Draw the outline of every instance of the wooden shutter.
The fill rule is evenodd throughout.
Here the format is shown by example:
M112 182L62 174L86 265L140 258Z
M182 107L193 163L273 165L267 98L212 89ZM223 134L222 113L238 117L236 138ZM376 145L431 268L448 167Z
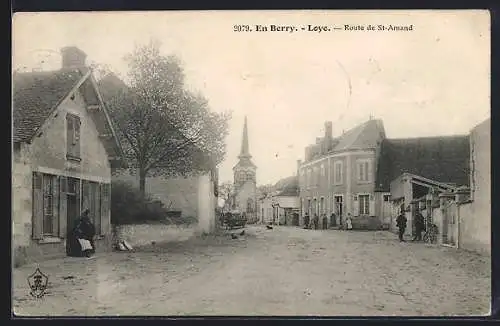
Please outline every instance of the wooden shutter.
M82 203L81 208L82 206L82 211L86 209L91 209L90 202L91 197L90 192L90 185L88 181L84 180L82 180ZM91 211L90 211L91 213L93 212Z
M111 218L110 212L111 198L111 184L100 184L101 192L100 190L101 199L100 203L101 209L101 229L100 231L101 235L105 235L109 232L110 228Z
M73 155L76 157L80 158L80 142L81 144L80 137L81 121L78 117L74 117L74 136Z
M96 231L96 234L102 234L101 231L101 205L100 198L101 200L100 191L100 184L98 183L92 183L93 206L93 210L92 214L94 217L94 223Z
M374 195L370 195L369 198L369 215L371 216L375 216L375 197Z
M354 196L353 205L353 215L355 216L359 216L359 208L360 202L357 195Z
M368 181L372 182L373 180L373 168L372 163L371 161L367 161L366 163L367 167L367 181Z
M73 151L72 151L74 140L74 125L73 120L71 115L67 115L66 117L67 135L67 154L72 155L73 155Z
M43 239L43 213L44 215L43 206L43 195L42 178L42 174L38 172L33 172L33 184L32 189L33 187L32 204L32 235L33 239Z
M76 179L75 178L76 197L76 212L77 216L71 218L74 220L76 217L81 215L82 209L82 204L81 206L82 198L82 191L81 184L82 180Z
M60 200L59 189L59 179L56 175L51 177L52 181L52 206L53 204L52 211L52 215L53 213L52 220L52 230L53 230L52 234L56 236L59 234L59 211L60 209L59 204Z
M64 176L60 176L59 179L59 237L61 238L65 238L67 233L67 193L66 195L67 189L67 178Z

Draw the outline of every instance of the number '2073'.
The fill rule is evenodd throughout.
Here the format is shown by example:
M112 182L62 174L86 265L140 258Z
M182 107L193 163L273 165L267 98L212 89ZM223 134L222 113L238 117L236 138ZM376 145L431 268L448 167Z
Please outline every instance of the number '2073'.
M233 31L236 32L250 32L251 30L249 25L234 25L233 27Z

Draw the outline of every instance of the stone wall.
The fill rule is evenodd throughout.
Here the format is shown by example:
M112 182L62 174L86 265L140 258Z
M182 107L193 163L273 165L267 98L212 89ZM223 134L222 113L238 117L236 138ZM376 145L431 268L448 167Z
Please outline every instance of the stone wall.
M195 225L190 227L184 226L169 225L158 223L152 224L136 224L117 226L116 229L116 235L118 239L127 241L131 245L134 247L149 245L154 241L157 243L186 241L197 234Z

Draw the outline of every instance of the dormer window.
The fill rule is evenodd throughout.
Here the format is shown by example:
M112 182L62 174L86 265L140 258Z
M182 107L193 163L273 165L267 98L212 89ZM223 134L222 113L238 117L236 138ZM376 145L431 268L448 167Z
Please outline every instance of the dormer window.
M66 116L67 136L67 159L73 160L80 161L80 133L81 121L79 117L75 115L69 114Z

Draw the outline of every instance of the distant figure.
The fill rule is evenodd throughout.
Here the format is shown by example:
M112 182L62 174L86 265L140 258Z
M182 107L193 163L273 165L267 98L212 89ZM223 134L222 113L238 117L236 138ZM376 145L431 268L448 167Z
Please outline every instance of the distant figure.
M330 219L330 223L332 227L336 227L336 217L335 213L332 213Z
M396 224L399 230L398 231L399 242L404 242L403 236L407 225L407 219L403 211L398 215L398 216L396 220Z
M313 224L314 222L314 228L316 231L319 227L319 218L318 214L315 214Z
M422 215L418 209L417 210L415 216L415 222L414 220L415 230L415 236L413 240L414 241L421 241L422 239L422 232L425 231L425 223L423 215Z
M309 228L310 218L308 213L306 213L304 217L304 227L305 229Z
M322 222L323 224L323 228L324 230L328 229L328 219L326 214L323 214L323 218Z
M353 226L352 225L352 218L350 213L348 213L347 217L345 223L346 221L346 229L348 230L352 230Z

